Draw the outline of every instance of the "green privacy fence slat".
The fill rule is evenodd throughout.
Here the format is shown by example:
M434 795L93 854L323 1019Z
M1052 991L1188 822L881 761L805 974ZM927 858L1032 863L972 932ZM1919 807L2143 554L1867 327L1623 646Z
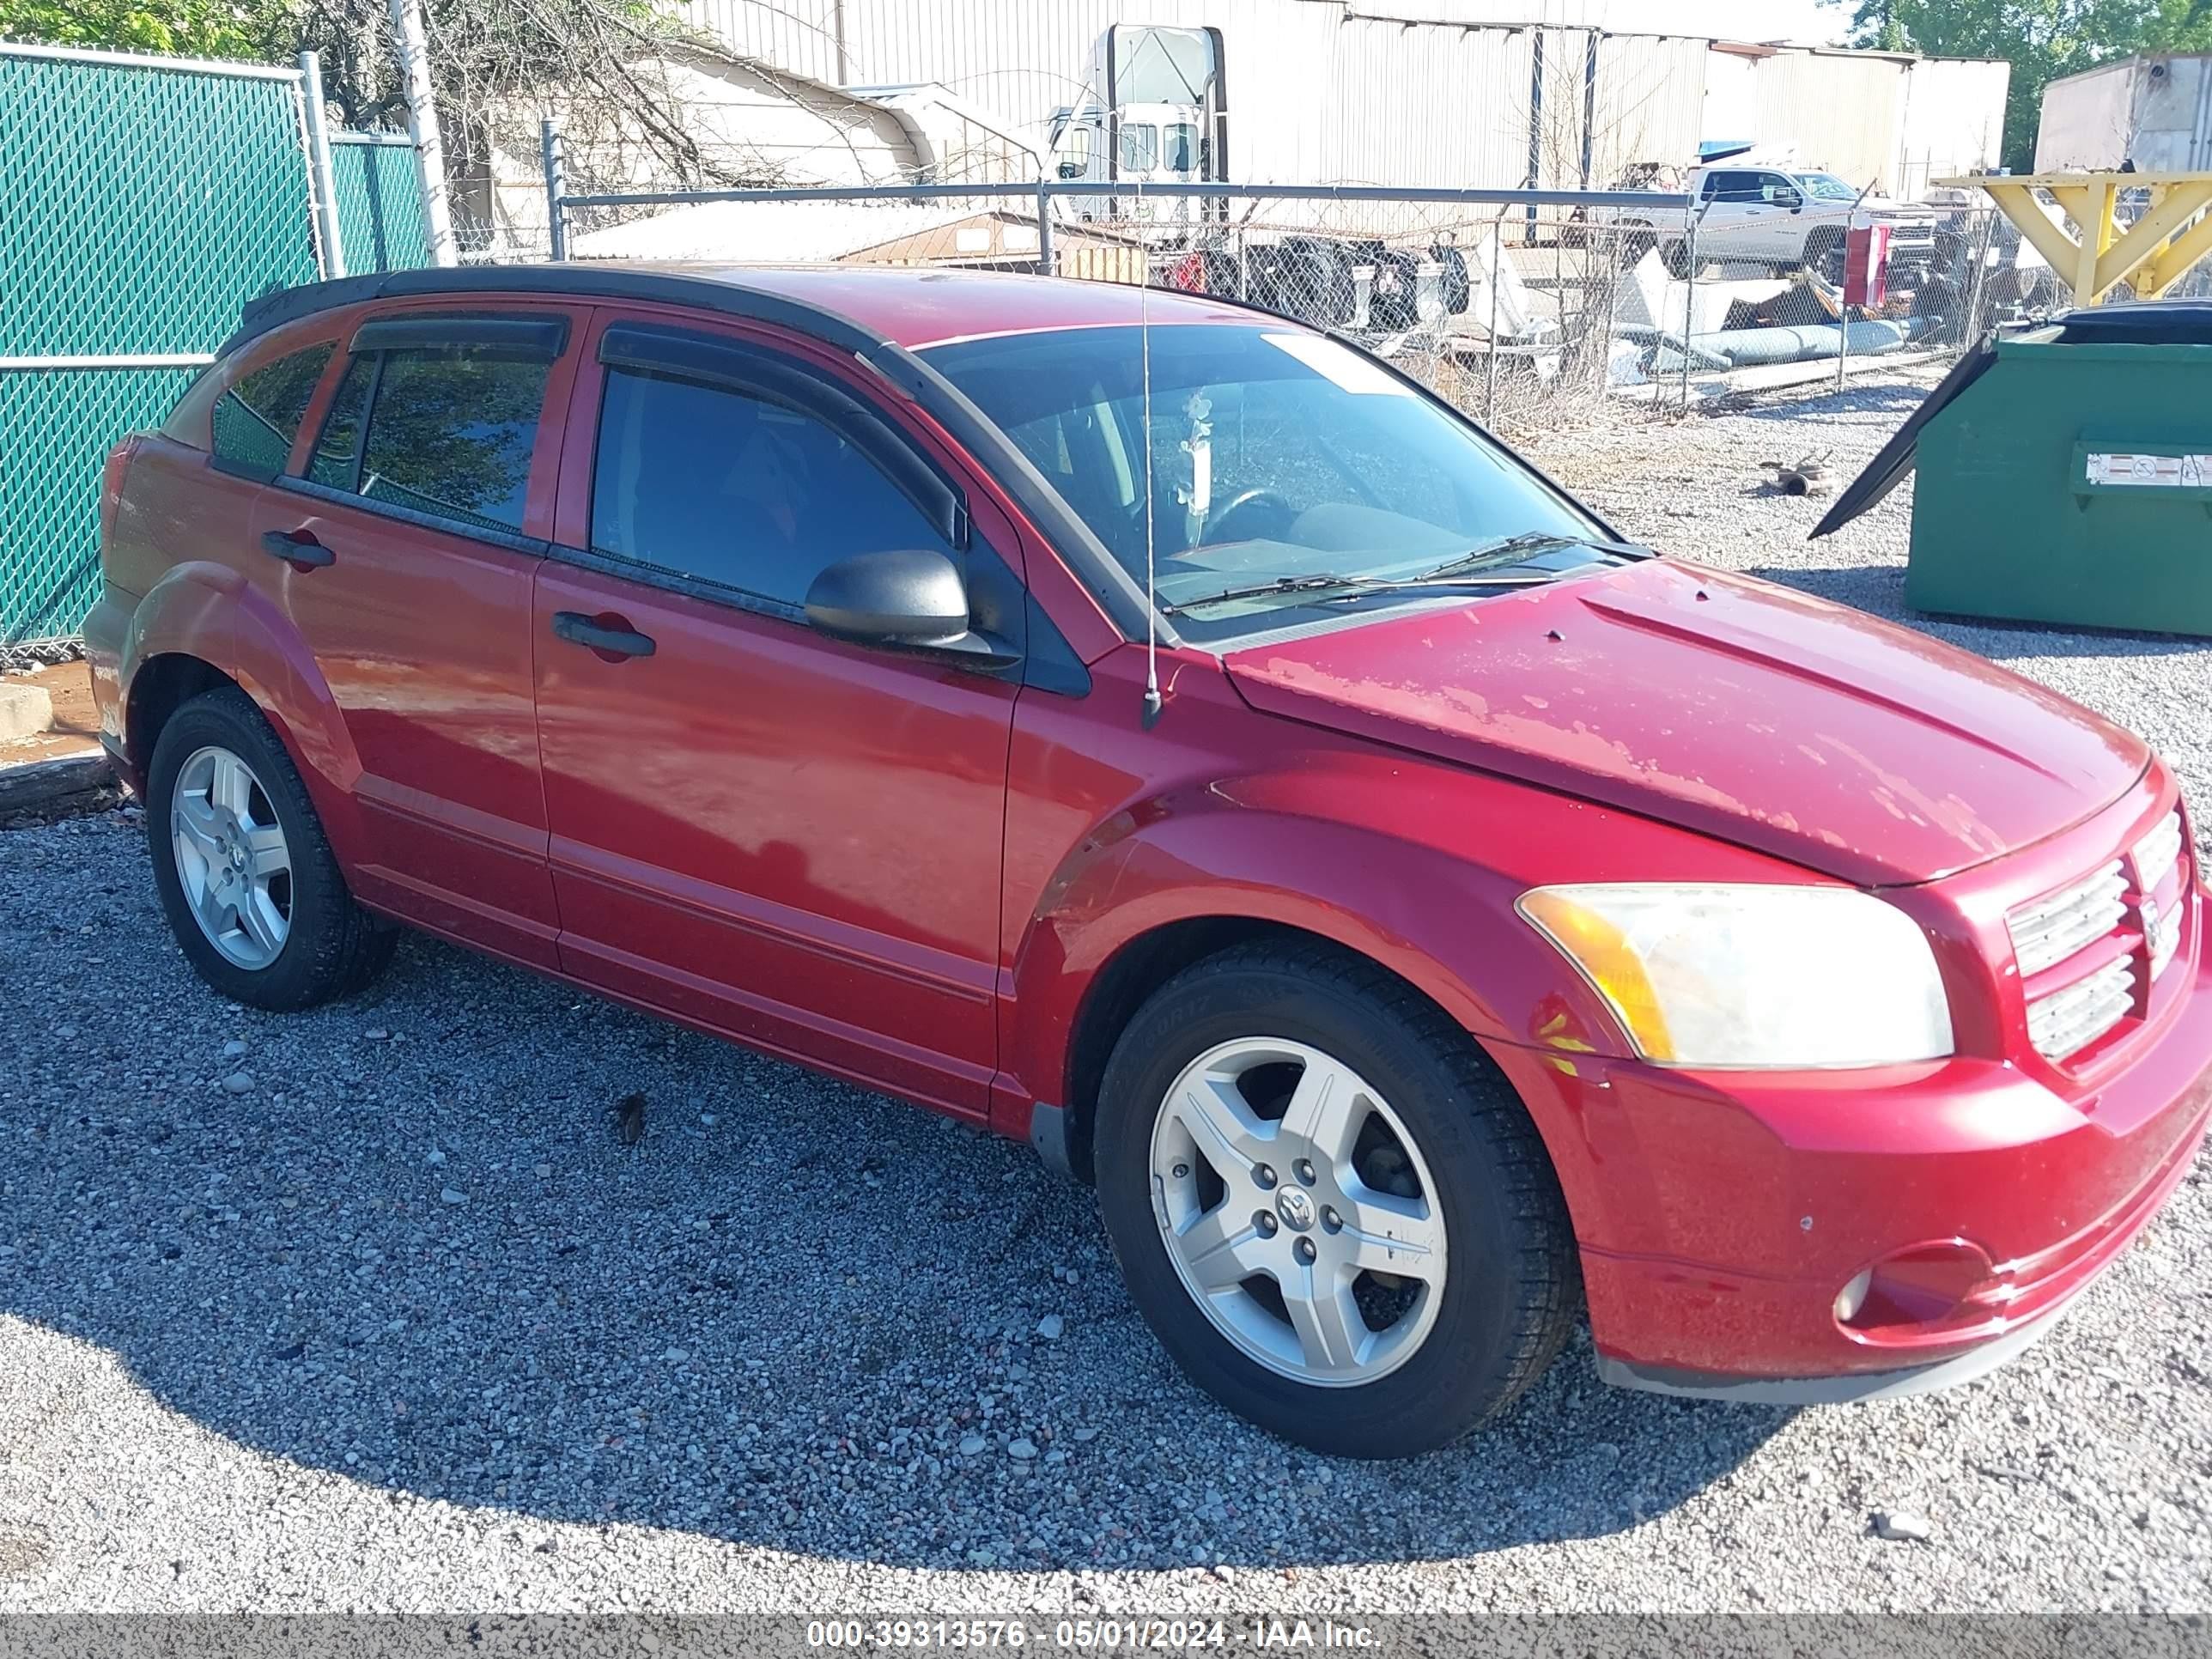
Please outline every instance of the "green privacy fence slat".
M317 280L297 89L291 81L0 54L0 356L151 354L208 350L235 326L241 302L269 289Z
M0 372L0 642L54 638L75 635L100 592L97 552L99 487L105 453L117 438L131 430L159 424L198 371L189 368L130 368L45 372Z
M407 145L361 140L333 133L331 144L334 191L340 226L339 238L348 274L428 267L432 263L413 149Z
M0 47L0 359L134 357L210 353L236 325L242 302L266 291L319 278L296 76L221 66ZM98 498L104 454L124 432L161 423L195 370L118 365L87 368L0 368L0 644L74 635L97 594Z

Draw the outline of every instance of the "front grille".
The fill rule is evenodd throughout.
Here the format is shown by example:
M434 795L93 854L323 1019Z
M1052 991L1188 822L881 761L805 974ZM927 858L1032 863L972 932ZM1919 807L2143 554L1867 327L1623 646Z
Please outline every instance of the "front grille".
M2067 887L2010 910L2006 921L2021 979L2039 992L2027 1000L2027 1019L2031 1044L2046 1059L2061 1062L2081 1053L2148 1006L2149 991L2178 954L2190 889L2188 852L2179 809L2171 811L2118 857Z
M2125 917L2128 882L2118 859L2083 880L2010 912L2006 921L2022 977L2033 977L2073 956L2087 945L2111 933Z
M2177 956L2191 872L2186 857L2181 819L2178 809L2169 814L2131 849L2148 954L2149 977L2154 982Z
M2183 846L2183 830L2179 810L2168 813L2152 831L2137 842L2131 854L2141 882L2147 891L2160 884L2180 860Z
M2031 1003L2027 1012L2028 1033L2034 1048L2047 1059L2060 1060L2078 1052L2111 1030L2133 1010L2135 997L2134 965L2129 957L2121 957L2084 979Z

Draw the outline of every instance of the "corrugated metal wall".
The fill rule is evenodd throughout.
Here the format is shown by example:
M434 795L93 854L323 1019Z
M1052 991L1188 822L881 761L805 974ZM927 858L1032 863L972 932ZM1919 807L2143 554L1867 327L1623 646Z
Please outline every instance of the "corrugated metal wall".
M1602 188L1617 179L1623 167L1630 162L1693 158L1701 138L1711 136L1705 125L1705 79L1715 56L1703 40L1652 35L1612 35L1601 38L1596 118L1594 123L1593 187Z
M1232 177L1246 181L1514 186L1528 179L1533 120L1542 184L1579 186L1587 124L1592 185L1609 184L1631 161L1689 161L1703 137L1740 137L1798 146L1803 163L1917 190L1930 154L1962 170L1995 161L1996 145L1976 136L2002 116L2003 65L1910 61L1879 56L1791 50L1747 59L1714 51L1699 37L1599 34L1595 106L1585 121L1588 29L1496 24L1492 0L1149 0L1139 15L1149 25L1220 27L1225 36ZM1042 145L1052 111L1082 100L1097 41L1109 26L1131 21L1125 0L684 0L690 20L744 52L831 84L934 81L1004 116ZM1540 109L1531 109L1538 41L1542 53Z
M2001 158L2005 102L2011 66L2005 62L1926 59L1913 64L1908 72L1895 187L1903 196L1924 194L1931 179L1969 173L1996 166Z
M1830 171L1859 186L1876 179L1888 185L1895 171L1903 96L1904 63L1889 58L1817 52L1786 52L1754 59L1751 76L1751 129L1746 135L1770 143L1795 142L1801 166Z
M1486 0L1365 0L1355 9L1337 0L1150 0L1142 20L1154 25L1220 27L1226 40L1232 175L1246 181L1515 185L1528 175L1534 29L1480 27ZM1098 40L1110 25L1130 21L1123 0L687 0L689 19L744 52L828 82L935 81L1006 116L1042 142L1052 110L1080 101ZM1636 127L1676 154L1695 149L1705 45L1701 40L1612 36L1600 44L1600 137ZM1547 28L1541 140L1547 184L1578 185L1587 33ZM1376 88L1388 88L1389 110L1377 108Z

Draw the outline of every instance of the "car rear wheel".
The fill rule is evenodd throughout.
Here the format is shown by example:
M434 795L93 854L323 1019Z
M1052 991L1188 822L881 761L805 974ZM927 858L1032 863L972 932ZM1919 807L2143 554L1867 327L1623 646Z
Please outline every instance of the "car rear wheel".
M1095 1164L1105 1224L1139 1310L1190 1378L1230 1408L1286 1438L1322 1452L1370 1457L1407 1455L1456 1440L1517 1396L1548 1364L1571 1330L1580 1288L1571 1231L1548 1161L1518 1099L1440 1010L1380 969L1322 945L1239 948L1175 978L1141 1007L1118 1043L1103 1085Z
M252 700L234 687L223 687L190 701L163 726L149 767L147 825L158 891L179 945L204 979L228 998L278 1012L310 1007L364 985L389 961L397 935L354 902L295 768Z

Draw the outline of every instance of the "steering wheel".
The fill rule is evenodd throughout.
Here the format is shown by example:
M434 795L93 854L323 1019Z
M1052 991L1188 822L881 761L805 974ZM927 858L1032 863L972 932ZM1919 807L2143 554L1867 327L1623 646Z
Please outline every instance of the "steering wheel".
M1249 539L1253 533L1249 529L1242 536L1224 533L1227 526L1240 514L1273 514L1278 528L1287 530L1298 512L1280 491L1263 486L1243 490L1208 514L1204 532L1204 540L1210 543Z

